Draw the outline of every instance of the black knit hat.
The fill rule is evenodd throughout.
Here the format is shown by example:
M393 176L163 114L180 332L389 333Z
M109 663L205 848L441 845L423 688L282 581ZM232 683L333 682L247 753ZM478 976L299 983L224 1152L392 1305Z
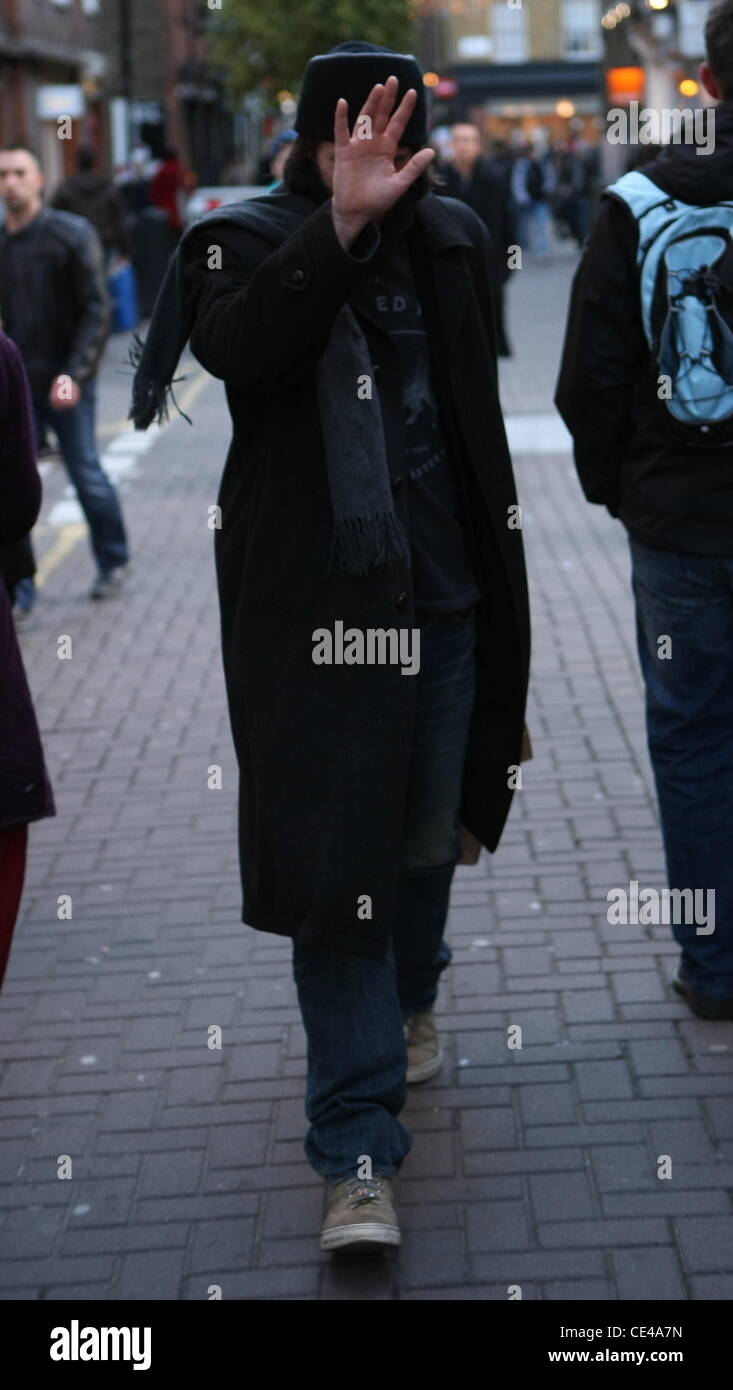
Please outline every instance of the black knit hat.
M364 102L375 84L384 83L391 74L398 78L399 88L394 110L410 88L417 89L417 101L400 143L415 147L425 145L428 141L426 98L421 69L415 57L410 54L399 54L362 41L348 41L337 46L325 54L315 56L308 62L303 79L297 115L294 126L299 135L326 142L334 139L334 115L338 99L344 97L348 103L350 130L354 126Z

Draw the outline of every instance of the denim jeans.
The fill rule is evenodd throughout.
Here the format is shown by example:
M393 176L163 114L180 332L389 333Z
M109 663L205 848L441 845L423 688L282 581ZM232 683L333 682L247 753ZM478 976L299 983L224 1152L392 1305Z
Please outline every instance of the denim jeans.
M404 1018L408 1011L428 1011L436 1001L439 977L451 960L451 950L443 939L452 878L460 852L458 825L464 764L475 691L475 613L436 618L421 624L421 664L417 680L417 705L402 845L397 909L386 959L367 959L320 947L293 946L293 970L308 1046L306 1113L310 1124L304 1147L311 1166L327 1180L356 1175L359 1160L369 1156L373 1172L394 1177L413 1142L398 1117L407 1097Z
M648 743L656 781L670 888L696 890L715 890L715 923L712 935L698 934L696 922L671 926L682 952L682 971L694 991L712 997L733 998L733 635L733 558L662 552L631 540L633 590L636 598L638 646L646 687ZM658 640L666 636L672 641L668 660L658 654L669 649Z
M129 562L128 542L117 493L102 469L97 453L95 436L96 382L93 378L81 388L81 398L76 406L59 410L52 408L46 398L37 395L33 397L33 414L37 440L42 438L44 425L51 425L58 439L60 452L89 527L91 547L100 573L105 573ZM23 580L16 590L16 596L27 606L36 594L32 580Z

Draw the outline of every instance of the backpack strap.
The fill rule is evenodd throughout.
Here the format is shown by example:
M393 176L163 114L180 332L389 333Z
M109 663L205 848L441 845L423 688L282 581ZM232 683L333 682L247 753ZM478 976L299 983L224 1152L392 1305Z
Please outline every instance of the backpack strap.
M633 171L624 175L605 190L605 194L613 197L627 205L639 228L639 243L637 253L637 264L641 265L648 249L663 229L691 209L691 205L673 198L640 171Z

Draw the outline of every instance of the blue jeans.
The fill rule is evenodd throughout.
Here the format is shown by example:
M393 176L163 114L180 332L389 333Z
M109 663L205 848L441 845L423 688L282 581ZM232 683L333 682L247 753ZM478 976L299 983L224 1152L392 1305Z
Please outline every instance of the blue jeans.
M715 927L711 935L697 934L698 923L673 924L672 929L682 951L682 971L694 992L718 998L733 998L733 558L662 552L631 540L633 590L636 598L639 653L646 686L648 743L656 781L670 888L715 890ZM660 637L671 638L671 658L660 658Z
M100 574L128 563L129 557L128 542L117 493L102 468L97 453L95 436L96 382L93 378L81 388L81 399L76 406L60 410L51 407L46 396L33 396L33 413L37 440L43 438L43 425L51 425L58 439L60 452L89 527L91 546ZM25 604L31 603L36 591L32 580L23 580L16 590L16 596Z
M384 960L362 958L327 948L293 945L293 970L308 1046L306 1113L310 1124L304 1148L311 1166L327 1180L356 1175L359 1158L370 1156L373 1172L394 1176L412 1145L412 1137L397 1118L407 1099L404 1017L410 1011L429 1011L437 998L439 977L450 961L452 952L443 938L453 874L460 855L458 827L463 771L475 690L475 616L453 615L430 620L421 626L421 664L417 679L417 705L402 845L402 865L395 918L388 953Z
M552 214L549 204L544 200L520 206L518 214L518 241L523 250L532 250L536 254L541 256L550 254L551 249L550 232L552 225Z

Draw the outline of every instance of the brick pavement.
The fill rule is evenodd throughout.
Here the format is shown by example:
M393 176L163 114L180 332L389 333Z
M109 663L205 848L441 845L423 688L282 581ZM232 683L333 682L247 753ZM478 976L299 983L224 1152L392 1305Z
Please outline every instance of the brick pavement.
M512 435L528 452L516 456L533 593L534 667L530 720L535 747L498 856L457 874L448 929L455 956L439 1003L448 1056L443 1076L412 1092L405 1118L416 1138L398 1185L404 1243L396 1259L334 1266L317 1249L322 1184L302 1156L304 1041L289 971L290 944L241 926L236 848L236 766L225 709L208 508L215 498L229 432L222 388L210 382L194 404L195 430L178 420L162 434L121 486L134 548L135 579L125 604L92 606L85 597L93 573L84 538L49 572L35 626L21 638L58 802L58 818L32 826L27 889L0 1008L0 1296L6 1299L207 1299L212 1284L228 1299L506 1299L510 1283L532 1300L727 1299L733 1292L731 1026L696 1022L667 987L676 956L667 928L609 927L605 893L634 879L662 886L662 853L646 752L623 532L603 512L585 505L556 423L548 419L572 261L564 254L550 267L527 266L511 286L510 319L518 355L501 370ZM104 362L102 419L112 426L125 414L128 383L117 338ZM42 529L65 481L51 465L38 540L42 554L54 544L54 528ZM658 1155L672 1155L672 1180L656 1178ZM207 790L207 768L222 766L223 790ZM58 895L72 897L72 921L57 920ZM61 632L73 638L72 661L56 657ZM211 1023L224 1030L221 1051L206 1047ZM508 1049L507 1028L522 1027L522 1050ZM57 1177L59 1155L72 1158L72 1180Z

